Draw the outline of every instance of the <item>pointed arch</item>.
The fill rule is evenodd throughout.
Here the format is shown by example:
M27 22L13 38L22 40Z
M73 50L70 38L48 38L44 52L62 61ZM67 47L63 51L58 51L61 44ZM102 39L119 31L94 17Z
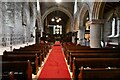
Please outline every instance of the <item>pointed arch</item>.
M85 14L86 14L87 11L89 15L89 19L90 17L90 9L88 4L86 3L85 5L84 3L79 13L78 17L80 21L79 22L78 28L79 26L79 28L83 27L84 23L83 24Z
M92 19L103 19L103 14L105 3L106 2L94 2L93 6L92 15Z
M52 12L58 10L64 13L70 18L71 22L71 32L73 28L73 16L72 15L68 10L61 6L54 6L56 7L52 7L45 12L42 16L42 22L43 20L42 24L44 24L44 21L47 16L48 15Z

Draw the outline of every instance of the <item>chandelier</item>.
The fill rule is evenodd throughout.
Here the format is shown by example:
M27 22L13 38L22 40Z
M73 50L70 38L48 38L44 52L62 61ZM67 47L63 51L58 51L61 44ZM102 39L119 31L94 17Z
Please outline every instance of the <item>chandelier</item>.
M52 22L56 22L59 23L62 19L59 17L55 17L51 19Z

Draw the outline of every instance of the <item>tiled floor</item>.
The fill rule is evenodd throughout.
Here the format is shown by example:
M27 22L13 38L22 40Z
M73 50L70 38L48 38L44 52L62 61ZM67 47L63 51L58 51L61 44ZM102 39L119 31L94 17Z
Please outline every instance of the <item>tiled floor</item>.
M15 47L15 49L19 49L20 47L24 47L25 46L34 44L34 42L30 43L26 44L28 43L25 44L13 45L11 50L10 46L6 47L4 47L0 46L0 55L3 55L3 53L5 50L10 51L14 49Z

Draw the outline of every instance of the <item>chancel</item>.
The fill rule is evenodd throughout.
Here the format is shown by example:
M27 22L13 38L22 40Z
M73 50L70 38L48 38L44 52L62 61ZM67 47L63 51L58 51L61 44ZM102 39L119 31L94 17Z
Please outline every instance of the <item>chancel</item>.
M0 57L0 79L3 80L50 80L48 79L55 80L108 80L106 79L113 80L120 80L120 63L119 65L120 59L120 1L114 0L116 1L106 0L107 1L101 0L18 0L0 0L0 52L1 50Z

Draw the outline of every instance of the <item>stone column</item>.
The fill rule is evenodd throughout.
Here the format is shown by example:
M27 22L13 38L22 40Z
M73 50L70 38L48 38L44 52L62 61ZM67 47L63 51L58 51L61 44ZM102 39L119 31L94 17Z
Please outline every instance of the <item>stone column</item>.
M36 39L35 43L38 44L40 43L40 30L36 29Z
M0 0L0 47L2 44L2 2Z
M78 34L79 34L79 42L82 46L82 39L84 39L85 35L85 26L81 26Z
M77 44L81 43L80 42L80 31L79 29L78 32L77 37L79 40L77 40Z
M100 48L101 46L101 27L104 22L104 20L93 20L91 21L90 22L90 47L93 48Z

